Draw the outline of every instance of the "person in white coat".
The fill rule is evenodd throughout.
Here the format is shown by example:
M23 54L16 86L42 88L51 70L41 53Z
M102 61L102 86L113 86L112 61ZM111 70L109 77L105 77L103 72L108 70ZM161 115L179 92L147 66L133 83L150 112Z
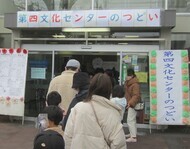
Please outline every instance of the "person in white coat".
M109 100L114 103L121 108L122 112L121 121L123 121L123 117L126 109L127 102L125 97L124 97L125 95L124 86L120 85L115 85L112 91L112 98Z
M67 123L64 134L65 144L65 149L125 149L127 148L126 144L124 131L122 126L120 116L121 118L122 113L121 109L109 100L111 94L112 86L110 78L106 74L98 73L93 77L91 81L87 98L82 102L78 103L75 107L71 109L71 112L69 117Z

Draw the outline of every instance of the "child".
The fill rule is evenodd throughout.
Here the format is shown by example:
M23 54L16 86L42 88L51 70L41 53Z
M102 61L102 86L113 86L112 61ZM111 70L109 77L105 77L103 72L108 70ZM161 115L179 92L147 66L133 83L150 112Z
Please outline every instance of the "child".
M34 138L33 149L64 149L65 147L65 143L63 138L60 134L55 131L51 130L46 130L48 131L44 131L36 135L35 140Z
M111 101L117 105L122 109L122 115L121 120L123 120L123 116L126 108L127 102L126 98L124 97L125 93L124 91L124 87L120 85L115 85L112 91L112 98L109 100Z
M63 117L63 115L62 110L57 106L51 105L46 107L45 106L43 113L43 114L47 114L47 120L45 125L46 127L43 131L49 130L53 130L59 133L63 136L63 131L60 125L59 124L61 121Z
M65 147L65 145L63 137L63 132L61 126L59 126L60 121L62 120L63 114L61 109L57 106L49 105L51 106L45 107L45 108L43 112L45 114L47 114L48 121L47 119L46 124L47 128L38 134L36 136L34 140L34 145L33 149L64 149Z
M53 105L57 106L61 108L63 113L63 116L65 116L65 110L63 109L59 106L61 102L62 101L61 96L57 91L53 91L49 93L46 100L47 106Z
M59 106L59 105L61 102L62 101L61 96L57 91L53 91L49 93L46 100L47 106L52 105Z

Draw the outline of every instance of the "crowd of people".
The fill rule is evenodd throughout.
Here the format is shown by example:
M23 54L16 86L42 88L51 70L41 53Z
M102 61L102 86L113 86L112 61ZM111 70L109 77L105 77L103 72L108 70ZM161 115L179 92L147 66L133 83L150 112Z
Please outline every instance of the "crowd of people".
M114 76L113 71L107 70L102 72L98 71L91 76L85 72L80 72L80 62L74 59L70 59L67 63L65 69L62 74L52 79L50 83L46 99L46 106L42 112L46 117L46 123L39 121L39 132L34 139L34 149L111 149L126 149L127 145L126 142L137 142L137 137L136 118L137 112L133 109L140 99L140 89L138 80L133 69L129 68L127 71L127 77L124 85L119 85ZM123 116L126 110L128 111L127 122L130 134L125 135L123 128Z

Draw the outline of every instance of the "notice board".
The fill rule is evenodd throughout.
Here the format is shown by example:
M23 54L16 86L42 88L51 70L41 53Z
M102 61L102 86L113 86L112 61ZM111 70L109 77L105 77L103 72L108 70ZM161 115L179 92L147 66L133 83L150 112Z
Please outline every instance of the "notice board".
M27 66L28 52L26 49L22 49L18 48L19 49L15 49L9 48L11 49L0 48L0 114L4 115L19 116L24 116L24 98L25 92L26 74Z
M160 50L158 51L154 50L149 53L150 71L149 69L150 75L150 123L154 124L171 125L190 125L190 112L189 89L189 79L188 50Z

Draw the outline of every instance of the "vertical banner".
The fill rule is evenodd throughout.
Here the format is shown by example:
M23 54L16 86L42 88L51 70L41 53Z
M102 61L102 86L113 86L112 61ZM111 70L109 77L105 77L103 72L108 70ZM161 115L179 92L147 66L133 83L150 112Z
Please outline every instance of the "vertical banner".
M150 65L150 121L151 124L174 125L186 125L190 124L190 113L189 90L189 77L188 58L188 54L187 50L163 50L161 51L151 51L149 56L150 60L149 59Z
M18 48L19 49L11 49L13 48L8 49L2 48L4 49L0 49L0 114L4 115L19 116L24 116L24 100L25 90L26 74L27 64L28 52L27 50Z
M127 76L127 64L123 63L122 64L122 84L124 84Z
M123 53L122 56L122 74L121 75L122 79L121 77L122 84L124 84L126 79L127 75L128 64L130 64L132 60L131 57L130 57L125 53Z

